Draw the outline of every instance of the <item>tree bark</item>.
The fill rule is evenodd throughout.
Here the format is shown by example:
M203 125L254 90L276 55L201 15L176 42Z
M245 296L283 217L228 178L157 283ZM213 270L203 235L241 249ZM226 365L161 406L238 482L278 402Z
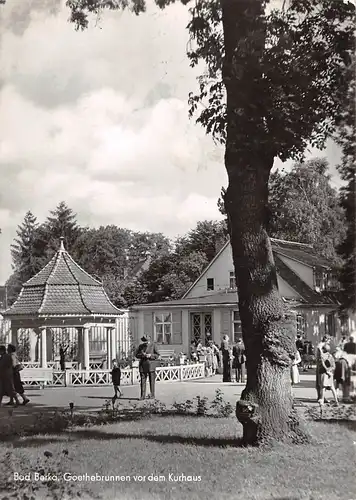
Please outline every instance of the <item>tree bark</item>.
M261 59L265 41L264 0L221 0L223 19L225 50L223 77L227 94L227 128L225 161L229 182L224 201L227 215L235 269L238 285L239 308L247 360L247 385L236 407L236 416L243 426L243 441L245 445L255 445L273 439L281 441L287 440L298 441L305 439L305 435L299 424L297 416L293 409L290 372L291 357L295 352L296 325L293 316L286 308L278 292L277 276L270 241L267 234L268 216L268 181L274 158L273 145L265 126L264 97L266 93L262 76Z

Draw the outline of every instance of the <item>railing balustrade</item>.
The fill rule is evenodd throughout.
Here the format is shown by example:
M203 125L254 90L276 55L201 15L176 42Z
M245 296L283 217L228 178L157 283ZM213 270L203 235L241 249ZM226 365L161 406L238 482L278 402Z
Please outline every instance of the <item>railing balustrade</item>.
M62 386L83 386L90 385L95 386L112 385L111 370L88 370L68 369L64 372L53 368L53 381L50 385L55 387ZM192 365L185 365L162 367L156 368L156 382L167 382L180 381L204 378L205 374L204 362ZM131 368L125 368L121 370L121 385L133 385L139 383L140 377L138 366ZM38 368L38 365L30 366L27 363L26 368ZM35 379L35 372L31 385L36 384Z

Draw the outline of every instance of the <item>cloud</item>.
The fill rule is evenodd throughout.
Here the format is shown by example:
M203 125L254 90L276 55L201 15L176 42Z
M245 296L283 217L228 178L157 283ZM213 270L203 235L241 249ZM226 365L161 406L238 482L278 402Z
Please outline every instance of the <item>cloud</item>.
M76 32L68 22L69 12L60 0L16 0L1 7L0 35L1 39L0 63L2 85L0 89L0 165L2 176L0 191L0 283L6 280L11 270L10 245L26 212L30 209L41 222L62 199L77 212L80 224L94 226L113 224L137 230L161 231L171 237L186 232L199 220L220 217L216 204L221 187L227 183L222 150L192 121L188 120L188 92L196 88L196 72L190 68L186 55L188 10L178 2L163 11L151 6L146 13L138 17L126 12L106 13L99 22L84 32Z
M5 5L3 18L8 29L3 29L0 62L3 84L0 95L0 162L3 180L0 190L0 225L2 229L0 253L0 281L5 281L10 271L10 243L27 210L31 210L41 220L63 199L78 213L79 223L95 226L112 223L138 230L161 231L172 237L185 232L200 219L220 217L215 203L222 185L226 183L222 153L195 123L188 120L187 93L194 88L196 75L189 65L186 55L187 34L185 27L188 21L187 9L178 4L162 12L154 7L138 18L128 13L113 13L104 16L99 25L83 33L76 32L68 22L68 10L50 1L41 5L38 1L32 11L21 2Z

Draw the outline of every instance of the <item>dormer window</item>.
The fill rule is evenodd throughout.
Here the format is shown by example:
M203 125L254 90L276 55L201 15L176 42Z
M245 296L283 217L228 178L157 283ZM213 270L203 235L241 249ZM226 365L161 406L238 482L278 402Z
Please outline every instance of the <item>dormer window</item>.
M230 290L236 290L237 286L236 285L236 280L235 273L234 271L230 271L229 276L229 286Z
M323 275L324 273L320 270L315 270L314 279L315 283L315 287L316 291L322 291L324 288L324 282Z
M207 278L207 291L213 291L214 289L214 278Z
M339 290L340 286L337 274L334 272L330 272L328 273L327 274L327 279L326 288L330 290Z
M320 292L328 290L337 290L339 287L339 283L337 277L337 275L333 272L318 269L314 271L314 275L315 289Z

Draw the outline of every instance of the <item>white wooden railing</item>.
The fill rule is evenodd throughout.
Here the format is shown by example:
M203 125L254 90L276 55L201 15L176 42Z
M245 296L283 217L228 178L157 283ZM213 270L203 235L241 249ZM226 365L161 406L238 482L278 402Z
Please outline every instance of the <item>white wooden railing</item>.
M63 371L53 370L53 377L52 382L47 385L54 386L82 386L89 385L93 386L112 385L111 370L69 370ZM180 381L204 378L205 374L205 368L204 363L197 363L199 364L162 367L156 368L156 382L167 382ZM140 379L139 369L136 367L132 368L126 368L121 370L121 385L131 385L139 383ZM35 367L30 367L34 369L31 379L31 385L35 385L36 375Z
M28 362L21 362L24 368L40 368L41 366L40 362L36 362L30 361ZM60 370L60 362L58 361L48 361L47 364L47 368L51 368L55 370ZM69 369L78 369L79 367L79 363L77 362L66 362L66 368Z

